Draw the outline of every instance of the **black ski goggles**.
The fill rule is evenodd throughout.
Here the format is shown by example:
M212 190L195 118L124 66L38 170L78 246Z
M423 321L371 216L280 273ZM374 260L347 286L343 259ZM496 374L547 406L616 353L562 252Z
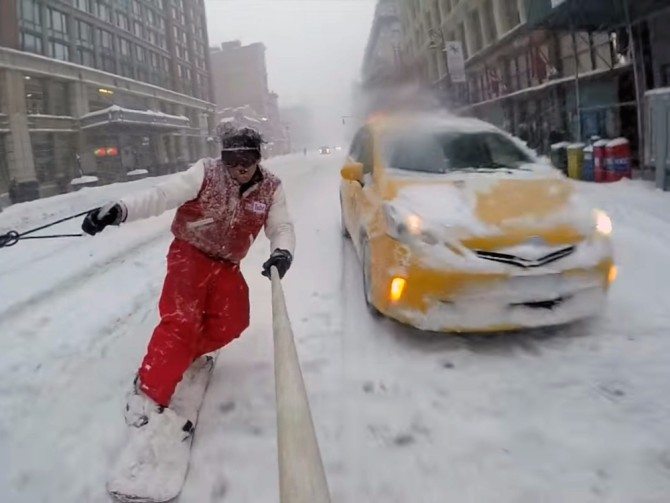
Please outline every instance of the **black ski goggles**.
M228 150L222 150L221 155L222 164L228 169L237 168L248 168L253 166L259 161L261 156L259 151L256 149L232 149Z

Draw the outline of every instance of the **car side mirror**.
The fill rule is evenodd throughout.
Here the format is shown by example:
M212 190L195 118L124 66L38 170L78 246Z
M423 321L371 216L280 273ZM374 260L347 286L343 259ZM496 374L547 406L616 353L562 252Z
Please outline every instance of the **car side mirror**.
M358 182L362 184L364 167L362 163L347 163L341 170L341 174L342 178L349 181L353 181Z

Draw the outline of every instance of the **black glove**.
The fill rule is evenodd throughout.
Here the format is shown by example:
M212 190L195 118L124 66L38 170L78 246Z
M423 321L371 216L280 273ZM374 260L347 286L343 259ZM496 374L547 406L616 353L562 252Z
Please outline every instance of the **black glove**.
M263 264L263 270L262 275L271 278L271 267L276 267L282 280L291 265L293 257L289 251L281 249L276 249L271 255L269 259Z
M82 224L82 229L86 234L94 235L100 232L109 225L119 225L125 218L125 212L123 206L118 203L111 203L107 205L90 211L86 216Z

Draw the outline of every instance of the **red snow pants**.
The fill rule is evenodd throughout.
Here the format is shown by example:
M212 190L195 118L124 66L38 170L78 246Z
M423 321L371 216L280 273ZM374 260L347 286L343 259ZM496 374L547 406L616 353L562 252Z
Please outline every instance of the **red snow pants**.
M213 260L186 242L175 239L171 244L167 257L167 272L159 304L160 321L154 331L139 371L140 389L159 405L168 406L177 385L192 362L202 355L219 349L239 337L249 324L250 311L248 289L238 265Z

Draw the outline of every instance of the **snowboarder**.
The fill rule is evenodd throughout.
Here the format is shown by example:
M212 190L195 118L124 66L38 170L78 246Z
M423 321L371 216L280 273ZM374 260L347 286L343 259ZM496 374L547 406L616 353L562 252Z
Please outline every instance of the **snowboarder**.
M269 277L273 265L282 279L292 264L295 241L294 229L280 179L260 166L263 138L255 130L245 128L223 131L222 138L221 159L202 159L185 171L174 175L156 186L89 212L82 224L83 231L91 235L101 232L105 227L159 215L168 210L178 207L171 228L174 237L167 256L167 272L159 304L160 320L149 342L146 354L136 376L126 407L125 419L128 425L138 428L155 421L180 421L185 435L189 435L195 421L187 417L176 417L172 410L168 415L171 398L185 371L202 356L220 349L239 337L249 324L249 305L248 288L240 269L240 263L263 227L271 243L271 255L264 264L262 274Z

